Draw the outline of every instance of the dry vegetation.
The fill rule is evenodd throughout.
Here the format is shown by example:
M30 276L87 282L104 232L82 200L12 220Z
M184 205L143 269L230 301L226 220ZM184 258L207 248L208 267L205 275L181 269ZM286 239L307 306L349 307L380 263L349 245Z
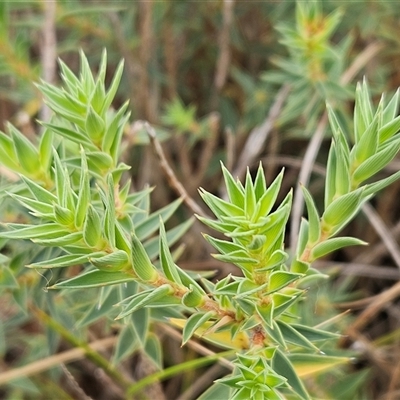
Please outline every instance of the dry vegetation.
M302 182L322 204L325 167L331 137L325 102L335 105L350 136L355 83L366 76L374 97L382 92L393 93L400 85L399 6L394 2L371 1L349 2L323 1L322 17L308 20L296 28L295 3L290 1L137 1L130 4L120 1L59 1L1 2L0 10L0 130L10 121L32 140L40 131L35 119L49 120L50 113L32 82L42 79L55 83L58 79L57 56L74 71L78 70L79 58L78 49L83 49L92 67L98 65L102 49L107 48L110 77L121 58L125 59L125 69L115 106L129 99L132 115L124 133L124 161L132 166L131 175L134 189L155 185L151 205L156 210L182 195L185 203L172 219L171 226L187 219L194 213L207 215L196 189L200 187L224 197L219 161L223 160L234 176L244 177L248 165L253 173L261 160L269 183L285 166L286 172L281 194ZM346 229L344 234L366 240L370 246L345 248L314 265L331 276L329 282L318 289L303 310L304 316L313 326L345 312L335 323L344 335L337 350L352 349L356 362L344 371L308 379L317 396L320 387L342 381L353 399L400 399L400 211L399 204L400 182L395 182L362 208L362 212ZM37 272L23 269L26 259L24 253L12 259L15 277L0 275L0 349L3 359L0 364L0 399L122 399L126 388L134 382L155 372L155 368L136 347L116 366L109 364L121 327L101 320L79 332L72 327L82 312L73 300L54 294L47 310L38 308L46 301L29 301L33 290L39 292L47 283ZM217 365L185 370L170 377L162 383L153 383L144 391L149 398L187 400L196 398L215 379L229 372L230 365ZM199 234L206 229L197 220L183 239L185 250L180 259L180 266L192 270L215 272L215 280L237 270L235 266L217 261L209 255L212 250ZM181 350L179 330L155 323L151 331L161 339L165 367L213 354L214 348L193 339ZM304 213L303 196L297 190L286 243L294 247L301 217ZM289 39L287 27L310 34L303 37L306 47L299 50ZM336 29L330 33L325 17L338 8L339 3L341 8ZM12 221L14 216L1 194L1 221ZM1 184L5 187L17 177L0 165ZM400 160L395 160L382 172L382 177L400 169ZM83 307L89 307L92 298L82 298ZM350 370L355 373L349 382L346 377ZM157 138L147 134L156 128ZM71 268L66 275L76 274Z

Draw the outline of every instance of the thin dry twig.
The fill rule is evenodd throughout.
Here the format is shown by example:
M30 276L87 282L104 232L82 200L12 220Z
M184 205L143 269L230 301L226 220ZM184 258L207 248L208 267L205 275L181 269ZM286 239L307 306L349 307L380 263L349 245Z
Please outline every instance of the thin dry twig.
M172 138L175 143L177 150L177 154L178 160L177 164L179 165L181 174L184 182L190 182L193 173L193 169L191 161L191 157L189 155L189 149L188 142L183 134L175 134Z
M359 263L370 262L372 263L380 257L386 254L386 247L384 243L380 242L374 246L360 253L354 260L354 262ZM396 237L400 235L400 220L394 227L390 229L390 236Z
M385 394L382 398L381 396L380 400L396 400L400 398L400 389L395 391Z
M125 67L126 75L129 87L129 92L130 102L131 106L137 109L139 100L139 97L135 95L138 92L137 85L140 75L141 67L131 50L122 29L122 23L117 13L115 12L110 12L107 14L112 26L113 32L113 36L115 40L115 43L123 57L125 61Z
M55 79L56 73L57 46L56 29L55 23L57 3L56 1L43 1L44 11L44 22L42 30L42 36L43 42L41 48L42 78L45 81L49 83L53 83ZM51 114L51 110L47 105L43 104L40 114L40 119L43 121L49 121Z
M178 91L178 67L177 44L177 36L174 31L173 8L173 4L169 3L164 19L162 40L164 41L164 50L165 64L166 72L168 77L167 82L167 86L168 96L170 100L174 99L177 95Z
M89 396L88 396L80 386L73 375L71 373L67 368L63 362L60 366L64 373L69 387L73 392L73 393L75 400L94 400Z
M370 303L368 307L361 313L357 317L355 321L350 325L346 331L347 333L352 332L359 331L369 323L387 304L396 298L400 296L400 282L398 282L390 288L376 296L375 295L374 301Z
M2 176L6 178L8 180L12 182L17 182L19 179L19 175L10 170L2 166L0 166L0 176Z
M236 157L236 138L231 128L230 127L226 127L224 133L225 133L226 151L225 150L226 156L226 167L229 171L233 169L234 161Z
M289 93L290 89L289 85L283 85L279 91L265 121L260 125L256 127L251 131L240 155L235 169L233 175L241 179L245 174L247 166L251 165L258 156L259 156L263 149L268 136L274 127L276 121L279 116L284 103Z
M154 1L139 0L139 7L140 17L139 22L140 44L139 54L141 66L138 87L138 97L139 95L138 110L139 116L148 120L153 121L156 117L151 103L152 97L150 89L149 66L154 49L154 35L152 17L153 19L153 11Z
M197 188L201 183L206 173L209 166L211 160L215 152L216 147L218 143L218 134L220 117L218 113L214 112L209 115L208 120L209 129L210 135L204 141L204 146L201 153L199 157L199 163L195 172L191 179L187 180L188 183L190 183L190 191Z
M338 271L341 275L350 276L360 276L372 278L376 278L390 280L400 280L400 271L392 267L388 266L377 265L373 265L362 263L353 262L347 263L331 261L317 261L314 263L314 267L320 270L324 270L329 269L334 271L332 272Z
M168 163L161 145L156 136L156 132L152 126L148 122L144 122L143 125L150 139L152 146L155 151L160 163L161 168L166 176L170 186L175 190L192 212L201 216L206 217L207 215L195 201L187 192L183 185L179 181L176 176L174 172Z
M224 367L217 363L210 368L192 383L186 391L179 396L176 400L188 400L197 399L199 394L200 394L217 378L221 376L224 371L225 373Z
M391 373L392 368L391 367L384 357L381 351L374 346L368 339L367 337L356 330L350 330L345 333L353 340L356 345L356 347L360 350L366 355L385 373L389 376Z
M367 203L363 205L362 209L364 213L367 217L369 221L382 240L383 243L395 262L398 268L400 268L400 250L395 239L390 233L388 228L383 221L375 211L372 206Z
M395 392L395 389L399 387L400 377L400 363L398 362L393 370L392 376L390 380L387 398L387 400L394 400L398 399L398 397Z
M184 345L189 347L195 351L199 354L206 356L215 355L216 353L204 346L191 339ZM170 326L165 324L162 328L163 332L172 338L182 343L182 334ZM226 367L232 371L234 367L233 363L223 358L218 360L218 363Z
M379 42L373 42L367 47L356 57L354 61L349 67L343 74L340 80L340 84L346 84L350 82L364 66L380 52L384 48L384 44Z
M298 183L307 186L309 181L315 160L324 136L328 120L328 113L325 111L317 126L316 130L311 139L308 145L299 174ZM295 250L300 226L301 216L303 212L304 202L302 191L298 189L295 192L293 201L291 225L290 245L290 249Z
M223 0L223 19L222 26L218 40L219 50L219 54L217 62L214 80L214 84L218 94L225 84L228 74L231 56L230 45L230 30L232 25L233 19L234 0Z
M74 348L74 349L50 356L44 359L33 362L27 365L4 372L0 374L0 386L8 383L12 380L22 377L26 377L34 375L59 365L68 363L84 358L86 353L84 349L80 348ZM114 336L88 343L91 349L96 351L105 349L105 348L114 346L118 338Z

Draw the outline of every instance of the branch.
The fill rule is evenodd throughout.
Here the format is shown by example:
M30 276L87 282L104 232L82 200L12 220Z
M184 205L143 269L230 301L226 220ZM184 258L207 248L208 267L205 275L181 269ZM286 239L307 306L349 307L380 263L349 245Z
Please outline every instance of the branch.
M150 139L153 148L156 154L159 159L160 165L166 177L171 188L174 189L179 196L182 197L183 201L189 208L192 212L201 216L206 217L208 216L195 201L187 192L183 185L179 181L176 176L174 172L168 163L161 145L156 136L156 132L152 126L148 122L144 122L143 125Z
M59 365L73 362L85 357L87 353L85 349L81 348L75 348L64 352L50 356L41 360L35 361L27 365L4 372L0 374L0 385L8 384L12 380L37 374ZM114 346L118 339L118 336L114 336L94 341L87 346L93 351L105 350L106 348Z

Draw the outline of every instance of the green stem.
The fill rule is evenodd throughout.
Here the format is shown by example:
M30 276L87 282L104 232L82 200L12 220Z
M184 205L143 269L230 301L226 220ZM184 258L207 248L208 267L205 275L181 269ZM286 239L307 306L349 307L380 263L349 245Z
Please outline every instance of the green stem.
M230 350L224 352L218 353L207 357L199 358L182 363L157 372L147 376L138 382L130 386L127 391L127 395L131 396L137 393L147 386L156 382L164 380L170 377L187 370L201 367L205 365L221 358L231 356L237 352L234 350Z
M84 350L88 359L89 359L99 367L104 370L107 375L108 375L125 390L131 386L131 382L122 375L118 370L111 366L108 360L94 350L85 342L78 339L59 323L46 313L40 309L32 305L30 307L31 310L39 320L58 333L67 341L74 346Z

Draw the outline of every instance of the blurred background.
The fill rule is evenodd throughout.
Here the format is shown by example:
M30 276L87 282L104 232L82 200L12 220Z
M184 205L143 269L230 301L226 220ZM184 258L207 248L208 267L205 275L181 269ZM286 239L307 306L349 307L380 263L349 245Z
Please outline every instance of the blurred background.
M131 176L135 189L153 185L152 208L159 209L178 197L176 183L170 184L142 127L142 121L149 121L155 128L170 168L194 201L200 203L196 188L201 187L222 196L220 160L238 177L242 178L248 166L252 172L262 163L270 182L284 166L286 171L282 195L300 182L308 187L322 207L325 165L331 136L325 108L327 102L337 111L344 130L351 142L355 84L364 79L368 81L373 99L378 100L382 92L393 94L400 85L400 9L397 2L378 0L345 1L326 0L319 2L213 0L114 1L110 0L6 1L0 2L0 130L10 121L32 140L42 131L36 119L48 120L51 116L35 86L41 79L51 83L60 82L57 59L61 58L75 73L79 70L79 50L84 52L95 71L105 48L108 54L108 77L112 76L120 60L125 59L125 69L115 108L129 98L132 115L124 136L124 161L132 165ZM399 183L395 183L377 196L349 226L344 234L361 238L371 244L366 248L346 248L315 266L331 275L329 282L318 289L303 308L304 318L314 326L351 308L351 313L335 320L335 329L346 333L335 351L355 355L354 364L329 373L310 375L308 384L318 399L400 399L400 288L400 251L397 244L400 233ZM40 292L44 284L37 272L20 272L13 277L0 275L0 354L0 373L48 356L67 346L58 336L50 334L39 314L30 314L24 305L32 292ZM8 382L0 388L1 399L121 398L118 385L83 358L72 364L72 371L62 365L47 372ZM226 371L220 368L189 371L152 387L158 393L153 399L193 399ZM192 270L214 270L216 279L236 271L234 267L214 260L199 233L207 229L196 222L183 240L185 246L180 265ZM179 342L156 325L152 331L164 345L164 366L173 365L198 356L193 349L179 349ZM140 345L130 345L119 356L117 364L138 379L134 366L141 365ZM297 191L286 243L293 249L303 209L301 195ZM55 294L58 308L71 311L62 322L71 327L82 313L75 299ZM104 337L118 328L100 320L84 326L83 338ZM182 222L194 213L190 207L181 207L175 217L175 223ZM387 173L400 169L399 159L387 166ZM14 178L0 167L1 183ZM13 258L15 265L24 265L24 256ZM191 388L193 381L201 378L197 392ZM8 217L1 208L2 220Z

